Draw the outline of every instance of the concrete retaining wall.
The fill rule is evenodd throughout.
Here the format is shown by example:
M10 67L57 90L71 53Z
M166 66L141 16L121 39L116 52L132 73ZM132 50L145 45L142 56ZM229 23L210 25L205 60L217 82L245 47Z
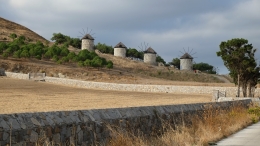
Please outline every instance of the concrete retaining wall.
M120 91L127 91L148 92L153 92L174 93L195 94L213 94L213 90L218 90L222 92L226 91L226 96L229 97L235 97L237 92L237 87L221 87L201 86L184 86L164 85L152 85L132 84L126 84L106 83L101 82L83 81L63 78L49 77L47 76L44 78L46 82L48 82L56 84L66 85L76 87L86 88L93 89L115 90ZM22 79L29 79L29 75L27 74L16 73L6 72L6 76L13 78ZM255 92L255 96L260 96L260 88L257 88ZM242 94L242 90L240 90L241 92L241 96Z
M163 126L162 122L177 123L184 119L186 122L191 122L189 117L185 119L184 115L201 114L206 108L228 108L235 104L239 104L246 107L251 103L251 100L245 100L241 101L226 102L212 103L203 103L193 104L173 105L159 106L137 107L126 108L104 109L73 111L69 111L33 113L9 114L0 115L0 145L5 145L10 144L10 138L13 145L36 145L36 143L43 145L43 143L50 145L83 145L98 144L95 142L105 143L111 135L109 131L106 127L107 124L115 125L124 129L131 129L135 132L140 131L145 135L150 136L153 132L157 133L162 130Z

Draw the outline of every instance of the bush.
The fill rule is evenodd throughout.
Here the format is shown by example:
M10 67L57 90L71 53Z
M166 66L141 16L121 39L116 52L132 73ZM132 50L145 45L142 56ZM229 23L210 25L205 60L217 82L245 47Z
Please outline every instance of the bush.
M79 61L78 64L79 67L83 67L84 66L84 62L83 61Z
M76 55L74 52L71 52L67 55L68 59L72 60Z
M62 57L61 59L63 63L65 62L69 62L69 61L68 57Z
M14 52L13 57L16 58L20 58L21 56L20 55L22 51L21 50L17 50L19 51Z
M2 55L4 59L7 59L9 55L9 53L8 52L4 52Z
M92 66L92 61L88 59L87 58L84 62L84 65L87 66Z
M54 55L54 54L53 50L49 49L48 50L44 55L44 57L49 59L53 57ZM57 55L56 54L56 56L57 56Z
M55 55L52 57L52 61L57 62L59 59L57 55Z
M110 69L113 68L113 62L112 61L108 61L106 67Z
M30 55L28 51L29 50L23 50L20 55L20 57L25 58L29 58L30 56Z
M61 59L56 62L58 64L62 64L63 63Z
M68 49L64 47L64 48L61 49L60 55L63 56L67 56L69 54L69 50Z
M0 42L0 53L4 53L2 52L8 48L6 47L8 47L6 43L2 42Z
M39 60L41 60L41 55L37 55L35 58Z

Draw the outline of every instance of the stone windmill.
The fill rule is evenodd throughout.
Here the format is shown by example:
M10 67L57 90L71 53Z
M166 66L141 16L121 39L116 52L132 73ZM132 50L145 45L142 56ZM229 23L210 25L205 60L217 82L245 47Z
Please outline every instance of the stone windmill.
M80 35L81 33L83 37L81 39L82 43L81 46L81 50L87 49L89 51L94 51L94 38L90 35L92 34L90 34L92 30L88 33L87 34L83 28L83 33L80 32Z
M144 62L151 65L158 65L156 61L157 53L150 47L144 51Z
M189 54L193 51L191 49L191 52L187 51L189 52L184 51L186 52L180 57L180 70L187 70L192 71L193 69L193 57ZM193 53L194 54L197 52Z
M116 56L124 58L126 57L126 51L127 47L121 42L119 42L114 48L114 56Z
M81 50L82 48L82 50L87 49L89 51L94 51L94 38L89 34L85 34L87 35L83 36L81 40L82 40Z

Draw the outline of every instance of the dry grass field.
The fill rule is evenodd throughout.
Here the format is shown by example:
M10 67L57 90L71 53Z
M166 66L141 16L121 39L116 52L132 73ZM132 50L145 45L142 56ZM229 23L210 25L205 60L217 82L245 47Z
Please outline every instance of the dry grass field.
M179 104L190 103L209 102L211 98L211 95L204 95L200 94L196 95L174 94L166 93L155 93L133 92L110 91L102 90L96 90L63 86L42 82L38 82L26 80L13 79L5 77L0 77L0 114L34 112L60 111L77 110L92 109L107 108L128 107L145 106L160 105Z

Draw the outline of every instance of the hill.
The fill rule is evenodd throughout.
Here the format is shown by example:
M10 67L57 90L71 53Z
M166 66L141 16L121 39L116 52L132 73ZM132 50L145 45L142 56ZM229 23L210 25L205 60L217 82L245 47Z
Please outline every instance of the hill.
M204 73L195 73L191 71L182 71L172 68L161 66L154 66L146 64L143 62L133 60L125 58L116 57L110 54L103 54L96 50L96 53L107 60L111 60L114 64L114 68L112 69L101 68L83 67L78 67L76 63L65 63L61 65L56 63L49 60L38 60L33 58L25 59L18 59L11 56L5 59L0 55L0 67L8 71L28 73L33 72L45 72L47 76L62 77L84 80L92 81L107 82L124 83L149 84L167 84L190 85L210 85L207 83L221 83L226 81L222 76L206 74ZM23 26L8 20L4 19L0 17L0 41L13 41L9 38L10 34L14 33L18 35L18 36L22 35L31 40L44 42L48 41L36 33L27 28ZM78 53L81 49L73 48L71 45L68 50ZM54 43L48 43L48 45L52 45ZM226 86L225 84L220 86Z
M45 43L49 41L47 40L38 34L29 29L28 28L16 23L5 19L1 17L0 18L0 41L11 41L10 34L14 33L18 35L19 36L24 35L22 36L27 36L25 37L29 40L35 41L33 42L39 41Z

